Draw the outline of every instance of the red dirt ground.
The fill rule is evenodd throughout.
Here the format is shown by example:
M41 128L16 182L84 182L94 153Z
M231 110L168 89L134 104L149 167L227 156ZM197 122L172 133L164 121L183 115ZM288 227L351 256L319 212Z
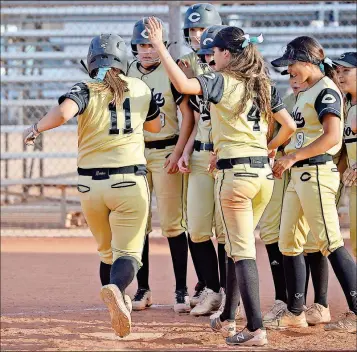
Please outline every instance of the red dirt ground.
M189 315L178 315L173 312L172 306L174 295L174 280L172 266L166 238L150 239L150 265L151 277L150 282L155 305L148 310L132 313L133 333L124 339L115 336L110 327L109 314L99 296L100 284L98 272L99 262L96 252L96 246L93 238L14 238L2 237L1 242L1 350L51 351L96 350L187 350L238 350L226 345L223 338L210 330L207 317L196 318ZM356 335L343 333L327 333L320 326L286 331L268 331L269 345L263 348L253 348L256 350L356 350ZM273 285L266 252L262 243L259 239L257 243L258 252L257 259L259 267L261 306L263 312L267 310L273 301ZM333 319L346 310L346 303L341 289L331 269L330 271L329 298ZM188 285L191 294L195 283L195 275L190 258L188 272ZM130 286L128 293L132 295L137 287L135 283ZM313 290L310 285L308 303L312 302ZM349 249L351 244L346 239L346 244ZM244 323L239 323L239 327L243 327Z

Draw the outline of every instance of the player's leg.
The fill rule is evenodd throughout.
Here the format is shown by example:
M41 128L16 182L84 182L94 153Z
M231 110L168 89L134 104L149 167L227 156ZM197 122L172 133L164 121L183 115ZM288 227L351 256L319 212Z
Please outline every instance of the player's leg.
M188 245L186 233L186 227L184 203L184 180L183 175L179 173L169 175L163 167L167 156L173 151L174 147L170 146L163 149L156 149L152 164L152 169L153 187L156 197L160 223L163 236L167 237L168 239L176 283L174 310L177 312L186 312L190 310L189 296L187 290L187 273Z
M273 305L263 317L263 321L271 320L275 318L280 312L286 308L287 298L283 261L283 256L279 249L278 243L279 239L279 232L284 194L288 184L289 178L289 172L284 172L282 179L275 179L272 197L263 214L260 223L260 237L265 244L268 255L275 291L275 301Z
M303 253L303 246L306 241L306 233L298 231L298 222L303 214L299 198L295 188L295 181L292 174L291 178L284 196L280 229L279 238L279 248L283 255L284 271L287 288L287 309L275 318L264 322L265 327L270 328L303 327L307 326L305 315L303 309L306 278L306 271Z
M309 231L306 244L304 246L306 265L311 274L312 283L314 288L314 303L308 307L305 313L308 324L313 325L329 322L331 319L330 312L327 300L328 286L328 260L320 251L317 243L310 230ZM306 290L307 292L308 276L306 280L307 281Z
M218 271L218 264L217 255L211 238L213 235L212 231L214 214L214 179L207 171L209 154L204 152L196 153L194 152L191 158L191 172L189 178L187 202L188 226L188 230L192 239L193 243L199 263L199 269L203 276L206 286L204 293L196 306L192 309L190 314L196 316L208 314L218 309L222 300L222 295L220 292L220 287Z
M187 235L189 251L190 251L193 264L197 277L197 282L194 288L194 292L190 300L191 307L194 307L199 301L202 297L202 293L204 292L206 285L203 275L200 269L199 261L197 257L197 249L195 245L194 247L194 242L192 241L190 233L188 231ZM187 207L188 187L190 174L183 174L184 180L184 190L185 188L184 197L184 205L186 222L187 224L187 212L188 214Z
M350 236L352 249L352 253L356 259L357 253L357 241L356 234L357 228L356 219L357 205L356 207L357 190L357 186L352 186L350 192L349 208L350 224Z
M223 170L219 172L217 185L218 191L218 199L225 231L227 235L226 242L226 248L227 254L234 262L236 276L239 290L245 310L247 319L247 331L240 334L245 334L254 335L254 338L261 338L266 344L266 337L265 333L262 329L262 320L260 308L259 291L259 281L257 268L255 259L256 255L254 230L253 199L258 196L262 201L266 201L265 206L266 206L271 196L273 188L273 181L267 178L271 171L267 165L264 169L251 168L249 165L237 165L231 170ZM226 317L222 316L211 321L211 327L216 330L232 332L235 321L226 320L225 322L221 320ZM232 311L235 307L229 307L226 301L227 310L230 308L231 320L233 317ZM256 206L260 207L262 205L256 202ZM231 302L236 301L232 298ZM227 280L231 280L228 276ZM227 294L227 302L229 298Z
M151 209L152 205L151 198L153 186L152 179L152 175L150 169L150 157L151 156L147 155L147 160L148 164L147 166L148 172L146 176L147 178L150 194L150 199L149 212L148 219L146 227L146 232L145 241L142 254L142 265L137 274L137 283L138 285L137 290L133 297L132 302L132 306L134 311L143 310L152 305L152 293L150 289L149 282L149 235L152 230L151 221L152 215L152 211Z
M113 329L122 337L130 333L131 327L131 302L129 297L125 295L125 290L134 279L141 265L141 260L149 209L149 201L150 195L147 180L144 175L125 174L123 175L112 175L108 183L110 182L110 188L108 188L103 197L106 206L111 210L109 219L112 235L113 265L112 266L109 285L103 287L101 292L102 298L109 308Z
M111 245L112 235L110 225L108 219L110 211L102 201L100 192L96 189L99 181L93 181L89 176L79 176L79 184L78 186L79 196L83 213L90 230L94 237L97 243L97 250L100 257L100 269L99 267L100 278L102 286L109 284L110 280L110 273L112 262L112 252Z
M315 216L307 212L312 210L311 205L306 196L303 201L304 212L309 223L311 231L319 245L320 249L325 256L327 256L344 292L349 307L349 311L345 317L340 322L328 324L326 330L339 330L352 332L356 332L357 297L355 292L357 292L356 273L356 264L344 246L339 224L338 214L336 206L336 196L339 185L339 175L336 169L329 164L317 166L315 170L311 172L310 187L305 190L304 194L310 193L310 200L313 194L317 201L318 207L315 206ZM307 188L306 182L302 185Z

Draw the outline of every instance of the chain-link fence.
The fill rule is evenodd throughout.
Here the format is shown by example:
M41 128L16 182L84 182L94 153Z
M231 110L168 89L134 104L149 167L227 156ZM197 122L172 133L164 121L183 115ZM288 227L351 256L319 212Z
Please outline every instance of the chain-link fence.
M104 32L118 33L129 43L134 23L143 16L154 15L160 17L169 31L170 41L174 44L169 48L175 58L191 50L183 45L182 31L183 15L188 7L196 2L186 1L74 1L1 1L1 194L1 227L56 227L82 224L79 202L76 196L76 158L77 144L75 119L71 120L67 125L40 136L35 148L26 148L22 142L22 132L25 126L35 122L44 115L49 108L57 103L56 99L75 83L86 78L87 74L80 63L81 58L85 61L89 43L92 37ZM325 48L327 56L333 59L345 51L356 51L356 5L354 1L329 2L307 1L259 1L224 2L214 1L225 24L239 26L252 35L264 34L265 42L259 47L268 63L282 52L286 44L295 37L301 35L314 35ZM287 80L270 66L271 75L283 96L288 92Z

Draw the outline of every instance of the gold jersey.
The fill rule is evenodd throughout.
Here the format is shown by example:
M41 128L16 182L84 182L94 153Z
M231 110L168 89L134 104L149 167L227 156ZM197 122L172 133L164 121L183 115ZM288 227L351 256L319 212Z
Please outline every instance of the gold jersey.
M124 93L123 103L118 106L109 103L113 98L111 94L105 94L94 91L91 87L92 81L81 82L73 86L69 92L59 98L59 104L68 98L76 102L79 108L78 117L78 168L92 168L119 167L140 164L147 164L144 155L144 148L143 125L145 121L149 121L157 117L160 112L149 87L139 79L119 75L120 78L128 83L128 91Z
M285 148L285 153L289 154L299 149L309 145L323 134L323 128L322 121L325 114L329 113L333 113L341 119L340 124L340 132L341 138L339 144L327 151L328 154L333 155L337 154L341 148L342 143L343 125L343 101L341 93L333 81L327 77L323 77L314 85L306 90L299 92L296 102L291 113L297 126L297 129L290 142Z
M255 156L267 156L267 140L268 124L264 112L260 112L253 100L249 100L246 105L245 109L238 118L234 116L234 110L237 103L243 95L243 84L237 80L225 74L211 72L197 77L201 85L203 93L203 100L211 102L210 107L212 130L214 149L217 153L219 159ZM275 87L271 88L271 104L273 113L277 112L285 107Z
M183 96L182 94L178 93L171 83L162 64L154 67L153 70L148 73L144 73L140 71L140 63L137 61L133 61L129 67L127 75L130 77L134 77L138 78L147 84L151 89L156 102L160 109L161 129L160 133L153 133L144 131L144 135L145 141L153 141L171 138L179 133L179 122L177 112L177 106L182 102Z
M346 146L348 158L348 162L350 166L357 162L357 134L352 131L352 120L356 121L357 117L357 105L352 105L350 101L347 104L347 115L344 130L344 139Z

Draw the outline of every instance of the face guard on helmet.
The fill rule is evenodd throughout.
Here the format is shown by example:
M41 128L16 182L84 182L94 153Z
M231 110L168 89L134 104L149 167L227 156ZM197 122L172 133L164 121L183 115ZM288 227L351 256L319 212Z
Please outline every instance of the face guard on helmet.
M207 3L202 3L200 4L195 4L188 8L185 14L184 23L183 29L185 42L191 49L195 51L199 49L200 38L196 37L197 45L192 42L192 38L189 34L189 28L206 28L213 25L222 25L222 20L218 12L215 7L211 4Z
M138 44L151 44L145 27L148 22L148 17L145 17L135 23L131 40L131 46L132 52L139 62L144 62L147 64L154 64L160 62L160 60L155 49L152 48L148 50L140 50L140 55L138 49ZM164 27L163 23L160 19L156 18L162 25L163 31L163 43L167 46L168 41L168 34L165 27ZM154 56L154 58L151 57Z
M113 34L102 34L93 38L90 45L87 57L87 62L88 72L91 78L95 78L99 68L116 68L120 69L123 73L127 73L128 64L127 49L126 45L124 41L119 35Z

